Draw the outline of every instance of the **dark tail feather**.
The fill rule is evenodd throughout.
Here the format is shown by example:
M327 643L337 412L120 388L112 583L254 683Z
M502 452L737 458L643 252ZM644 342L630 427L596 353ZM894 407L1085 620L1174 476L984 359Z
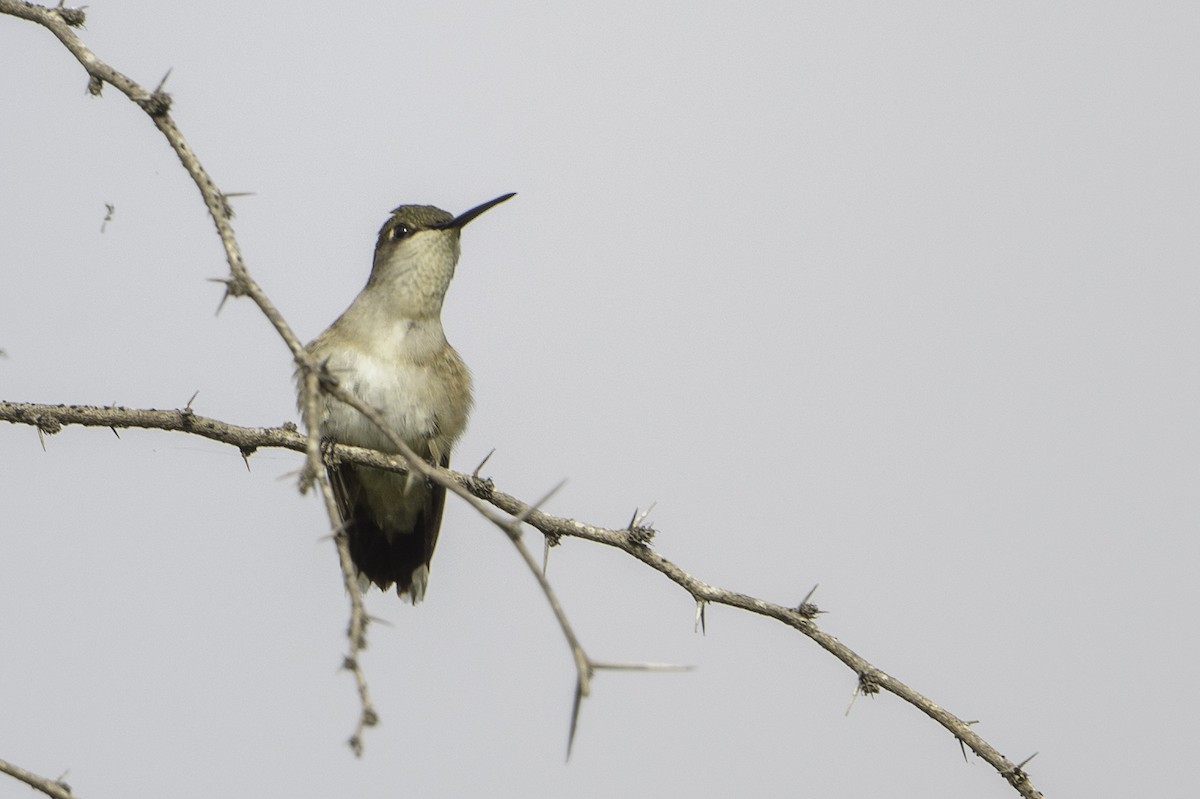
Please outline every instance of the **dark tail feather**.
M413 486L407 490L420 495L421 506L411 527L404 529L384 529L377 521L379 514L374 512L373 502L394 501L392 496L372 496L364 489L356 471L365 467L348 465L331 468L330 476L342 518L352 561L361 575L386 592L395 583L397 595L406 596L415 604L422 600L425 593L430 565L439 532L445 496L445 487L429 484ZM396 481L398 486L404 486L402 478Z

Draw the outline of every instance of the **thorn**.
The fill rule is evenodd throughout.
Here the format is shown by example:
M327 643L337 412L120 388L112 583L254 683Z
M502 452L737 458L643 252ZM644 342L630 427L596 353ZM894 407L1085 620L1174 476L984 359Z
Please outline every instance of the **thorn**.
M168 69L158 85L155 90L155 93L161 92L164 87L166 82L171 74L173 67Z
M631 532L642 526L646 519L656 506L657 502L652 502L644 512L640 512L638 508L636 508L630 521L626 529Z
M61 431L62 425L57 419L50 417L37 417L35 419L39 441L44 453L46 449L45 435L53 435Z
M808 603L809 599L814 595L819 586L819 583L814 585L810 591L805 595L800 604L802 606Z
M169 68L157 87L143 103L139 103L147 113L156 118L165 115L169 112L172 100L171 96L162 89L173 70Z
M231 204L227 198L227 195L222 193L218 193L217 197L220 203L220 207L221 215L227 220L232 220L235 215Z
M819 614L824 613L815 605L808 602L820 585L816 583L811 590L807 593L799 605L794 608L796 613L806 620L810 620Z
M644 524L647 518L657 503L653 501L645 511L636 508L626 528L629 543L639 546L648 547L654 536L655 532L653 528Z
M301 473L302 469L297 469L285 472L276 476L276 482L281 482L290 481L296 478Z
M577 679L571 718L569 732L566 760L569 762L577 729L582 700L582 684L581 680Z
M634 671L686 672L694 670L695 666L687 665L643 662L645 663L604 663L592 662L591 667L595 670Z
M848 716L856 700L858 695L874 695L878 694L880 690L878 681L873 673L860 672L858 676L858 681L845 715Z
M226 278L211 278L206 281L211 282L220 283L225 285L225 292L222 297L216 310L215 315L219 315L229 297L238 297L245 296L246 292L242 284L238 278L233 276Z
M694 632L700 631L702 635L706 635L706 622L705 613L706 601L696 597L696 617L694 627Z
M844 715L848 717L853 706L860 692L860 687L857 683L852 694L852 696Z
M1023 784L1027 782L1028 776L1022 768L1038 755L1037 751L1020 763L1003 772L1002 775L1015 787Z
M367 622L380 624L387 627L394 627L394 624L389 620L385 618L376 616L370 614L366 614L365 619Z
M110 429L119 440L120 438L119 433L115 427L111 426L110 425ZM115 409L119 406L115 400L107 407Z
M223 214L230 220L234 219L235 215L232 205L229 201L232 198L248 196L254 196L255 192L232 192L228 193L221 193L220 196Z
M485 465L495 452L495 447L489 451L489 452L482 460L473 471L472 476L475 478L479 478L479 474L484 465Z
M254 453L254 449L243 448L240 451L242 457L248 473L252 472L251 471L250 462L250 455Z
M559 491L566 483L565 477L536 502L531 505L527 505L521 512L514 517L514 521L518 524L524 523L532 512L538 509Z
M214 315L218 317L226 302L232 293L230 290L230 281L219 279L209 279L209 282L220 282L226 284L226 289L222 296Z
M970 763L967 753L967 748L964 740L960 737L956 736L962 752L965 762ZM962 721L965 726L970 726L978 723L978 720Z
M548 560L551 546L549 537L544 537L544 549L542 569L542 576L545 577L547 573L548 565Z
M184 408L179 411L181 424L184 429L190 430L194 420L195 414L191 406L199 392L197 389L189 399Z

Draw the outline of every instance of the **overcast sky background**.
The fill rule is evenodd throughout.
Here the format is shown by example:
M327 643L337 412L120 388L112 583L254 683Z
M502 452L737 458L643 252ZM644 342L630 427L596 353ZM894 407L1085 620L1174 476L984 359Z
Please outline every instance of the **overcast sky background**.
M444 325L476 377L477 407L454 463L468 470L495 447L486 471L502 489L532 501L567 477L547 511L615 527L652 501L662 554L709 583L793 605L815 584L825 630L961 717L1015 762L1040 751L1028 770L1046 796L1194 796L1199 700L1195 679L1200 453L1200 281L1198 277L1200 5L1181 3L400 3L90 2L84 40L102 60L152 88L169 68L176 121L222 190L237 193L235 226L250 270L305 340L329 325L365 283L376 231L396 204L431 203L456 213L510 190L520 195L469 226ZM83 799L113 796L1015 796L1001 778L927 718L888 694L848 706L855 675L789 628L732 610L709 608L707 636L695 634L690 596L627 556L574 540L554 552L548 574L593 657L695 664L691 674L598 674L569 765L563 763L574 675L568 651L537 586L499 531L450 500L425 604L415 609L375 592L366 672L381 719L357 761L345 745L359 710L350 675L339 671L348 610L320 502L295 493L296 454L259 451L248 473L237 450L179 434L70 428L40 446L34 429L0 424L0 758L69 782ZM112 87L91 99L81 67L45 29L4 16L0 37L0 399L182 408L238 424L270 426L296 419L289 355L249 300L231 301L214 317L227 267L197 191L152 123ZM0 797L28 797L28 788L4 777Z

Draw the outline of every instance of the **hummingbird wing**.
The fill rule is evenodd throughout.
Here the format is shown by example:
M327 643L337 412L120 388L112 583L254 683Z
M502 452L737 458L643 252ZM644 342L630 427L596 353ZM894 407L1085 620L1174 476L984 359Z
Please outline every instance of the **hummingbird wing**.
M416 604L423 599L427 585L430 564L439 534L445 499L445 487L419 478L413 481L406 476L352 464L341 464L327 469L349 546L351 558L365 584L373 583L386 592L394 583L398 595ZM445 455L439 461L444 468L449 465L449 457Z

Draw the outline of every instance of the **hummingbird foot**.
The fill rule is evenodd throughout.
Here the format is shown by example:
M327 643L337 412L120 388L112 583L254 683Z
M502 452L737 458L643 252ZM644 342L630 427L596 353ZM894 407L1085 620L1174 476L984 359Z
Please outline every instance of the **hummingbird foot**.
M336 452L335 447L338 442L334 440L331 436L323 435L320 441L320 448L323 465L330 469L340 465L341 459Z

